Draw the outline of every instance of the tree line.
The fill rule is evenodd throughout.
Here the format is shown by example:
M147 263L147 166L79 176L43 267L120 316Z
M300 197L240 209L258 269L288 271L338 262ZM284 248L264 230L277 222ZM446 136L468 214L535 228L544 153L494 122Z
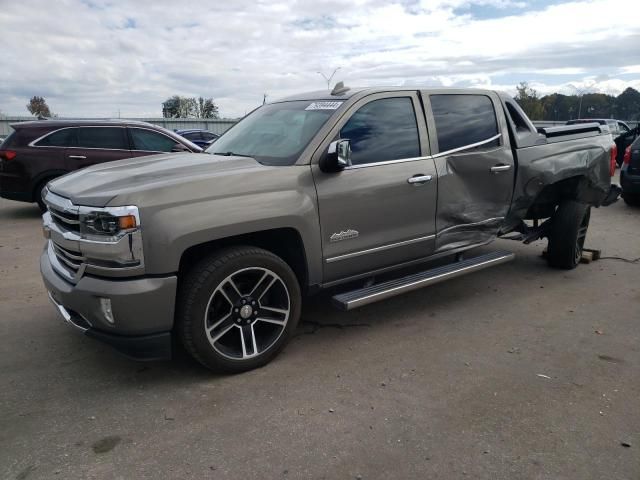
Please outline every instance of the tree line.
M219 109L212 98L194 97L183 97L178 95L174 95L162 103L162 114L164 118L196 118L219 119ZM55 117L43 96L33 96L26 106L27 110L33 115L38 118L48 118Z
M212 98L194 97L186 97L174 95L162 103L162 114L164 118L197 118L216 119L220 118L218 106L214 102Z
M564 121L579 118L613 118L634 121L640 120L640 92L630 87L617 96L599 93L585 93L581 95L565 95L557 93L543 96L539 96L538 92L529 86L525 81L516 86L517 93L515 99L531 120Z

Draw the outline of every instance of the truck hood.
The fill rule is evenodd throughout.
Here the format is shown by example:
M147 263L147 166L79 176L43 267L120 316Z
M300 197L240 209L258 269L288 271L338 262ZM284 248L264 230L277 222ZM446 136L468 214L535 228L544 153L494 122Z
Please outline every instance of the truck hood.
M89 167L58 178L49 183L48 187L52 192L70 199L74 204L100 207L108 205L113 199L129 199L133 196L143 196L145 192L162 190L176 185L194 182L211 181L216 178L226 179L258 170L268 170L272 168L263 166L253 159L245 157L223 156L195 153L176 153L174 154L161 154L109 162Z

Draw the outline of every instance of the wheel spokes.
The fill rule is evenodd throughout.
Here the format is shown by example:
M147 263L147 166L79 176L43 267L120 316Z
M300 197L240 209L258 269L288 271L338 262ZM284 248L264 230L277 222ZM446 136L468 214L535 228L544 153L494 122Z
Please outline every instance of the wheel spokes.
M216 352L228 358L238 360L247 360L257 356L270 349L282 335L286 328L290 313L290 298L286 283L275 272L262 267L250 267L237 270L219 283L209 300L205 314L205 331L209 341Z
M231 277L221 285L218 290L226 299L232 307L239 301L242 296L236 285Z
M242 353L243 358L254 356L258 351L256 337L253 325L248 325L240 328L241 339Z
M212 332L213 330L218 329L222 326L225 321L227 321L231 320L231 321L227 323L233 323L231 318L232 316L232 311L229 312L229 313L222 318L216 321L213 325L209 326L206 327L208 332Z
M222 320L216 323L216 325L208 330L207 333L209 337L211 342L214 343L221 339L225 335L236 325L230 315Z
M580 227L578 231L578 239L584 239L586 236L588 228L588 226L582 226L584 227Z
M259 314L256 320L281 326L285 324L286 322L289 311L285 309L281 309L272 307L267 307L261 305Z
M268 291L272 287L276 280L276 277L272 276L265 272L265 273L255 286L250 294L251 297L256 299L259 301Z

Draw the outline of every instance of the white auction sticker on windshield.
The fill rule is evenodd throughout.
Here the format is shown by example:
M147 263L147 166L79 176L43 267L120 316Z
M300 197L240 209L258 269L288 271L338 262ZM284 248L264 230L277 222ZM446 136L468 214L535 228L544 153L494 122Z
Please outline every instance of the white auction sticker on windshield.
M341 106L342 102L338 101L324 101L320 102L314 102L304 109L306 110L336 110Z

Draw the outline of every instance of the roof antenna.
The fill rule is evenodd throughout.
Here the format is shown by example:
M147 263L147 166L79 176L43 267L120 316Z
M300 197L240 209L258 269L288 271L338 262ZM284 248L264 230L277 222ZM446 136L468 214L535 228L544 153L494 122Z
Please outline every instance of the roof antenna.
M332 96L336 96L341 95L345 93L350 90L350 88L345 86L343 81L339 81L341 82L336 83L331 93Z

